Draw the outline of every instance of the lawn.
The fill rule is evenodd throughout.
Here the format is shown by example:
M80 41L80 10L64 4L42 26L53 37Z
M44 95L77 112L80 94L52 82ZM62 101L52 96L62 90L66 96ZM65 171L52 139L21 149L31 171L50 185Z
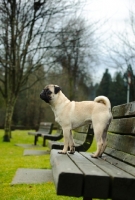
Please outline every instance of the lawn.
M0 130L0 199L5 200L59 200L74 200L79 199L81 200L83 198L67 197L61 196L57 196L56 193L54 185L52 182L50 182L43 184L27 184L13 185L13 186L10 184L14 176L17 169L20 168L24 168L45 169L49 169L51 168L50 161L50 155L38 156L23 156L24 148L16 146L15 145L16 143L27 144L33 144L34 139L33 136L28 135L27 132L29 131L20 130L16 130L12 132L12 138L10 142L3 142L2 139L4 133L3 130ZM95 149L95 141L92 146L89 151L94 151ZM38 142L38 144L42 144L42 138L40 138ZM43 150L48 149L47 147L46 147L40 147L42 148L37 148Z

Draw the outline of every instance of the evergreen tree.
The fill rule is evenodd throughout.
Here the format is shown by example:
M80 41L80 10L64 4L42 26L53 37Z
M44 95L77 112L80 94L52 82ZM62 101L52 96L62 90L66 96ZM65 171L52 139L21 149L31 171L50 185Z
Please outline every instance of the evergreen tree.
M111 84L110 87L109 95L108 96L111 102L112 107L118 105L126 103L127 99L126 101L127 94L126 96L126 87L125 87L123 75L122 76L121 72L117 72L114 78L114 79Z
M122 74L120 73L122 72L117 72L114 77L112 81L112 79L110 74L109 73L108 69L106 69L105 73L104 73L101 81L97 90L97 91L96 95L99 96L99 95L103 95L108 97L111 103L111 105L112 107L118 105L126 103L127 94L126 92L127 90L124 82L124 78Z
M108 97L110 89L110 87L112 80L111 76L108 69L106 69L104 73L101 81L97 90L96 95L96 96L103 95Z
M129 84L130 86L130 95L129 100L130 102L135 100L135 76L133 72L132 66L129 64L125 73L124 74L124 78L126 82L126 84ZM129 82L130 80L130 84Z

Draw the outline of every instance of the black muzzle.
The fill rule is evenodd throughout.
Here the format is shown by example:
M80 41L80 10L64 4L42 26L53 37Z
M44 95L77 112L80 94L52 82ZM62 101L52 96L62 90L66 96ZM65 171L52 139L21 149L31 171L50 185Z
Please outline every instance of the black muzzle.
M46 102L47 103L49 103L51 100L51 96L49 96L53 93L48 89L43 89L41 93L40 94L40 98Z

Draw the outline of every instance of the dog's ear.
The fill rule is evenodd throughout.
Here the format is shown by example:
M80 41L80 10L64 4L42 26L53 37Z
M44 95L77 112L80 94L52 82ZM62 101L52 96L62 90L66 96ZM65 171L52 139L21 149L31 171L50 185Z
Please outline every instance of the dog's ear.
M54 93L57 94L61 89L59 86L54 86Z

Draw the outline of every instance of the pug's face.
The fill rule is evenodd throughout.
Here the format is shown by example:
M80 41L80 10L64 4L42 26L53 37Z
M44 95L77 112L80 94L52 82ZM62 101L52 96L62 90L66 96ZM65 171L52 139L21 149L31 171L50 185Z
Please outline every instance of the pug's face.
M42 91L40 94L40 98L46 102L46 103L50 103L53 99L55 94L56 95L61 89L59 86L55 85L47 85Z

